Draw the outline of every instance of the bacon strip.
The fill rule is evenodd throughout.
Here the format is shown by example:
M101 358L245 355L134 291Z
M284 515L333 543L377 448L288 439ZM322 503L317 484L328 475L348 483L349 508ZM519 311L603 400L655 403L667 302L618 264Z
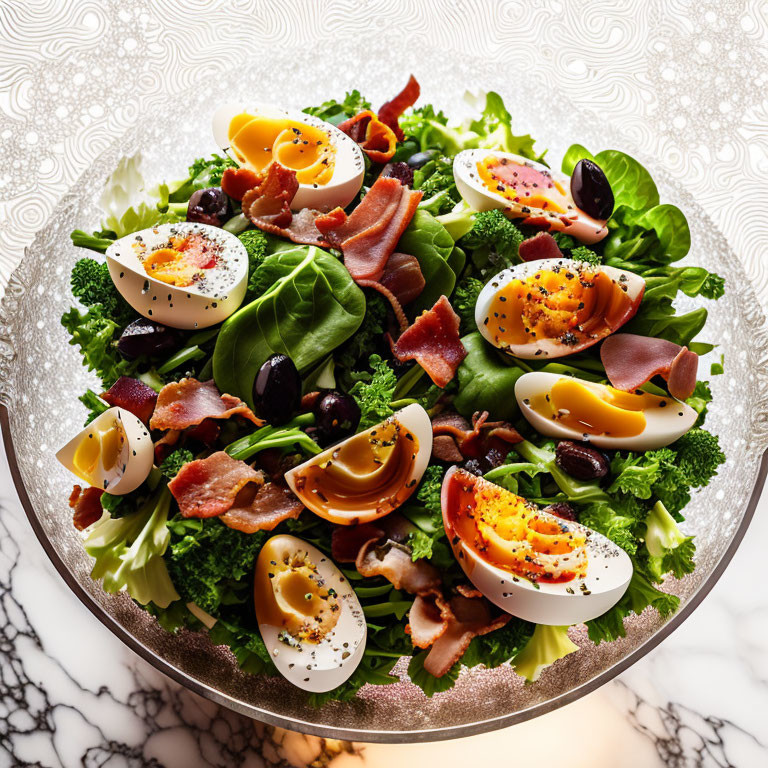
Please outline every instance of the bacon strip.
M491 617L490 603L484 599L470 598L459 595L451 598L449 605L450 615L444 621L444 628L432 645L424 663L424 669L436 677L440 677L447 673L462 656L473 638L491 632L504 626L512 617L508 614L502 614L494 618ZM441 616L447 613L444 607L441 612Z
M179 472L167 486L178 503L182 516L186 518L193 517L205 518L220 516L232 508L241 489L249 483L263 483L263 476L244 462L231 458L225 451L219 451L206 458L195 460L184 465Z
M519 255L522 261L528 262L545 259L556 258L562 258L563 255L556 242L553 236L547 232L540 232L534 236L523 241L519 246Z
M88 487L83 490L80 485L75 485L69 498L69 506L74 510L73 517L73 523L76 529L81 531L87 528L96 522L101 518L104 511L101 504L101 497L104 492L101 488Z
M246 404L237 398L227 394L220 394L213 381L201 382L192 378L185 378L164 386L158 396L156 406L150 422L150 428L164 430L169 429L180 430L199 424L206 419L227 419L235 415L242 416L258 426L264 425L263 421L257 418Z
M396 133L387 124L383 122L370 110L365 110L338 125L339 130L348 135L357 143L374 163L384 163L391 159L395 152L398 139Z
M320 213L306 208L296 213L292 213L290 205L299 187L295 172L273 161L258 179L258 184L243 194L242 201L242 212L258 229L289 238L295 243L329 247L315 224L315 219Z
M445 387L454 376L460 364L467 354L466 350L460 340L459 327L460 319L451 306L446 296L442 296L431 309L421 314L415 321L400 337L396 343L391 343L393 355L401 362L415 359L425 370L437 387Z
M388 542L381 546L377 546L377 538L363 545L358 554L356 561L356 568L363 577L383 576L391 582L396 589L402 589L413 594L429 594L438 589L441 583L440 574L436 568L423 559L413 561L407 548Z
M226 168L222 176L221 188L228 196L238 201L242 201L244 194L260 184L260 177L256 172L248 168Z
M120 376L107 392L102 394L101 398L111 406L121 407L129 411L139 418L144 424L148 423L154 411L158 395L153 389L140 380L124 376Z
M362 548L372 542L379 542L385 535L384 530L372 523L365 523L351 526L338 526L333 529L331 540L331 551L333 560L337 562L355 562Z
M669 392L673 397L683 400L691 396L695 388L698 366L698 354L665 339L646 337L638 335L622 333L610 336L603 342L600 353L608 378L613 386L619 390L631 392L640 387L656 375L661 375L667 382Z
M404 89L396 96L391 100L382 105L378 111L379 119L393 130L399 142L404 140L404 134L400 128L398 120L404 111L415 103L419 97L420 93L420 85L413 75L411 75Z
M444 634L453 615L448 602L439 594L425 596L417 596L410 609L406 631L411 637L412 642L415 647L425 649L431 646Z
M304 507L295 495L288 489L269 482L262 484L254 482L248 484L240 490L231 508L221 516L221 521L229 527L249 534L262 530L272 530L280 523L286 520L298 518Z
M379 282L394 295L400 305L406 305L415 300L422 292L425 286L425 280L418 260L413 256L401 253L395 252L388 259L382 276Z
M410 222L422 197L422 193L403 187L397 179L390 177L379 177L360 203L348 217L338 209L316 219L315 224L330 244L342 251L345 265L355 281L364 280L378 281L402 234Z
M511 423L500 421L488 422L488 411L474 413L471 424L457 413L447 412L439 414L432 419L433 443L432 456L441 461L455 463L471 458L483 457L493 466L502 463L508 452L508 446L523 441L522 437Z

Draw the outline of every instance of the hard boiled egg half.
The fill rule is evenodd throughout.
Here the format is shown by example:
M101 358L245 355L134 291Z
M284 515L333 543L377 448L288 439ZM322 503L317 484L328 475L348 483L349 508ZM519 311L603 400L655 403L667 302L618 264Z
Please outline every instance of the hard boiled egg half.
M408 499L421 479L430 459L432 447L432 426L428 415L421 405L413 404L400 410L384 422L346 439L286 473L285 479L292 491L309 510L333 523L348 525L369 522L391 513Z
M249 108L242 105L231 104L221 108L214 114L212 127L215 140L239 165L260 173L273 161L296 172L299 188L291 204L293 211L308 208L328 211L336 207L346 207L354 198L362 186L365 165L362 151L356 142L329 123L302 112L283 110L272 106L262 105Z
M365 618L356 594L334 563L315 547L291 535L277 535L268 540L260 551L255 569L254 590L254 605L260 633L277 669L294 685L311 692L325 692L338 686L350 677L362 658L367 634Z
M442 511L445 530L460 565L471 582L491 601L508 613L538 624L567 625L587 621L600 615L617 603L627 589L633 570L630 558L621 548L602 535L577 523L565 520L541 510L534 504L501 487L455 466L447 472L442 487Z
M544 435L576 440L586 440L598 447L639 451L652 450L671 444L693 427L699 415L693 408L671 397L662 397L639 390L628 393L606 385L548 372L530 372L522 375L515 383L515 396L523 415L538 432Z
M145 425L131 412L119 407L112 407L102 413L91 422L56 454L57 459L68 469L89 485L102 489L114 495L123 495L136 489L147 477L152 469L154 457L153 444Z
M547 259L522 263L498 273L481 290L476 304L475 317L479 331L493 345L516 357L525 358L555 358L575 353L589 347L617 330L637 313L645 288L645 280L633 273L604 265L595 266L568 259Z
M248 257L244 246L237 237L217 227L198 223L161 224L126 236L111 244L105 253L112 280L120 293L135 310L145 317L167 326L184 329L205 328L222 321L234 312L243 301L247 287Z
M503 209L510 218L520 218L545 230L561 231L586 244L596 243L607 236L606 220L595 219L576 206L570 191L570 177L548 168L544 165L510 153L486 149L473 149L461 152L455 157L453 167L455 181L462 198L477 211Z

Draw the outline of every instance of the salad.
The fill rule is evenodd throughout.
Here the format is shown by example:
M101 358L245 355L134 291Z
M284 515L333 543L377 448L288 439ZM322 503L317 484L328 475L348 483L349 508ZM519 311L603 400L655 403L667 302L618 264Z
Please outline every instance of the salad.
M625 634L624 619L649 609L669 617L680 601L663 586L695 569L695 540L678 526L694 491L708 484L725 458L716 437L703 427L712 395L699 358L714 347L699 338L708 309L678 312L676 296L716 300L724 293L723 278L700 267L679 264L691 246L684 213L661 200L650 173L620 150L591 151L577 143L556 159L514 128L501 96L489 92L476 118L457 125L433 105L416 106L421 90L412 76L404 90L375 111L358 91L297 112L252 102L222 107L213 116L214 154L193 160L185 178L151 187L143 180L140 157L123 158L103 189L101 230L72 232L73 245L96 252L75 262L70 283L78 303L61 320L96 382L79 397L88 412L84 427L56 456L79 480L69 500L96 578L110 594L125 591L169 632L207 631L213 644L227 646L247 673L284 676L316 704L352 698L363 685L395 683L394 664L408 656L407 676L429 696L452 687L463 667L510 665L529 682L577 647L567 634L571 625L585 623L592 643L612 642ZM722 357L709 364L709 376L722 373Z

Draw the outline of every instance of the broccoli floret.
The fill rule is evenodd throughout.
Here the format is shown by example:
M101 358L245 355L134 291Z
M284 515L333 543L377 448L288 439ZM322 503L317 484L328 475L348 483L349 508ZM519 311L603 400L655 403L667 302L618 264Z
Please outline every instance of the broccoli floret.
M495 273L501 269L518 262L518 249L524 238L518 227L499 209L475 213L471 230L460 239L461 247L471 250L472 261L483 275L491 271Z
M530 639L514 659L512 663L516 672L532 683L537 680L545 668L564 656L579 650L578 646L571 641L567 634L568 626L536 625L533 634Z
M717 472L717 468L725 461L725 456L720 447L717 436L701 428L694 428L677 440L671 447L677 454L677 465L692 487L701 487L706 486Z
M92 307L97 304L101 306L104 316L120 325L125 325L136 317L135 313L118 292L111 278L107 264L98 262L90 258L83 258L76 262L71 272L71 287L73 295L86 307Z
M169 575L163 556L169 543L170 533L166 525L172 496L164 485L159 492L149 498L137 511L122 517L108 517L101 520L92 527L85 541L85 549L95 560L91 575L94 580L103 579L103 589L109 593L115 593L125 589L132 598L143 605L152 602L163 609L179 597Z
M459 283L454 292L453 303L454 308L461 320L460 331L462 335L468 334L476 329L475 320L475 309L478 297L483 287L482 281L472 277L466 277Z
M390 366L378 355L371 355L369 359L369 365L373 373L358 374L359 379L350 390L350 394L356 399L361 411L361 417L358 429L362 430L374 426L392 415L393 410L390 404L397 382L396 375Z
M645 521L646 528L645 539L646 547L650 556L649 561L649 568L654 577L660 581L664 574L671 572L677 579L693 571L695 566L693 559L695 548L692 537L686 537L679 529L676 522L660 500L652 508Z
M215 615L222 602L227 605L246 601L252 585L250 578L256 556L267 535L263 530L253 534L246 534L228 527L217 518L201 519L183 519L177 516L167 525L171 532L171 543L165 558L171 578L179 593L186 602L193 602L206 612Z
M162 462L159 467L160 472L169 480L173 479L184 465L194 460L194 457L191 451L187 449L179 448L168 455Z
M586 263L594 266L599 266L602 262L602 258L592 250L584 246L578 246L569 252L568 257L574 260Z
M246 301L250 301L254 299L259 295L259 291L253 280L254 275L258 266L262 263L267 254L268 246L268 240L264 232L258 229L252 229L242 233L237 237L245 247L248 257L248 271L249 279L246 297Z

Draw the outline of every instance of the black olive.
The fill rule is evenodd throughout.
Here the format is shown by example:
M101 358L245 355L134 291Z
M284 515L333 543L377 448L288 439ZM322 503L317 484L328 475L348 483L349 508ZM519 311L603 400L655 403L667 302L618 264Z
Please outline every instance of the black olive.
M195 191L189 199L187 214L187 221L207 224L220 227L232 216L232 208L230 199L220 188L214 187Z
M165 326L147 318L141 317L128 325L121 334L117 344L118 351L125 359L132 360L141 356L152 358L168 353L180 347L183 341L183 335L179 330Z
M291 358L283 354L274 354L261 365L254 381L253 390L254 411L256 415L273 425L281 425L290 420L300 407L302 384L298 371Z
M591 480L604 477L609 472L609 463L605 454L585 444L572 441L565 440L558 443L556 450L556 464L567 473L580 480Z
M587 214L598 220L608 220L614 208L614 196L612 190L603 170L595 163L588 159L583 159L576 164L571 179L570 188L573 199L576 205Z
M412 187L414 178L413 168L404 162L388 163L382 170L381 177L389 177L396 178L402 185Z
M328 444L353 434L356 430L361 417L361 411L356 401L352 396L333 390L323 392L317 400L313 409L316 420L316 434L322 444Z
M407 163L411 168L416 169L423 167L428 162L434 158L437 154L437 150L427 150L422 152L418 152L412 155L408 158Z

